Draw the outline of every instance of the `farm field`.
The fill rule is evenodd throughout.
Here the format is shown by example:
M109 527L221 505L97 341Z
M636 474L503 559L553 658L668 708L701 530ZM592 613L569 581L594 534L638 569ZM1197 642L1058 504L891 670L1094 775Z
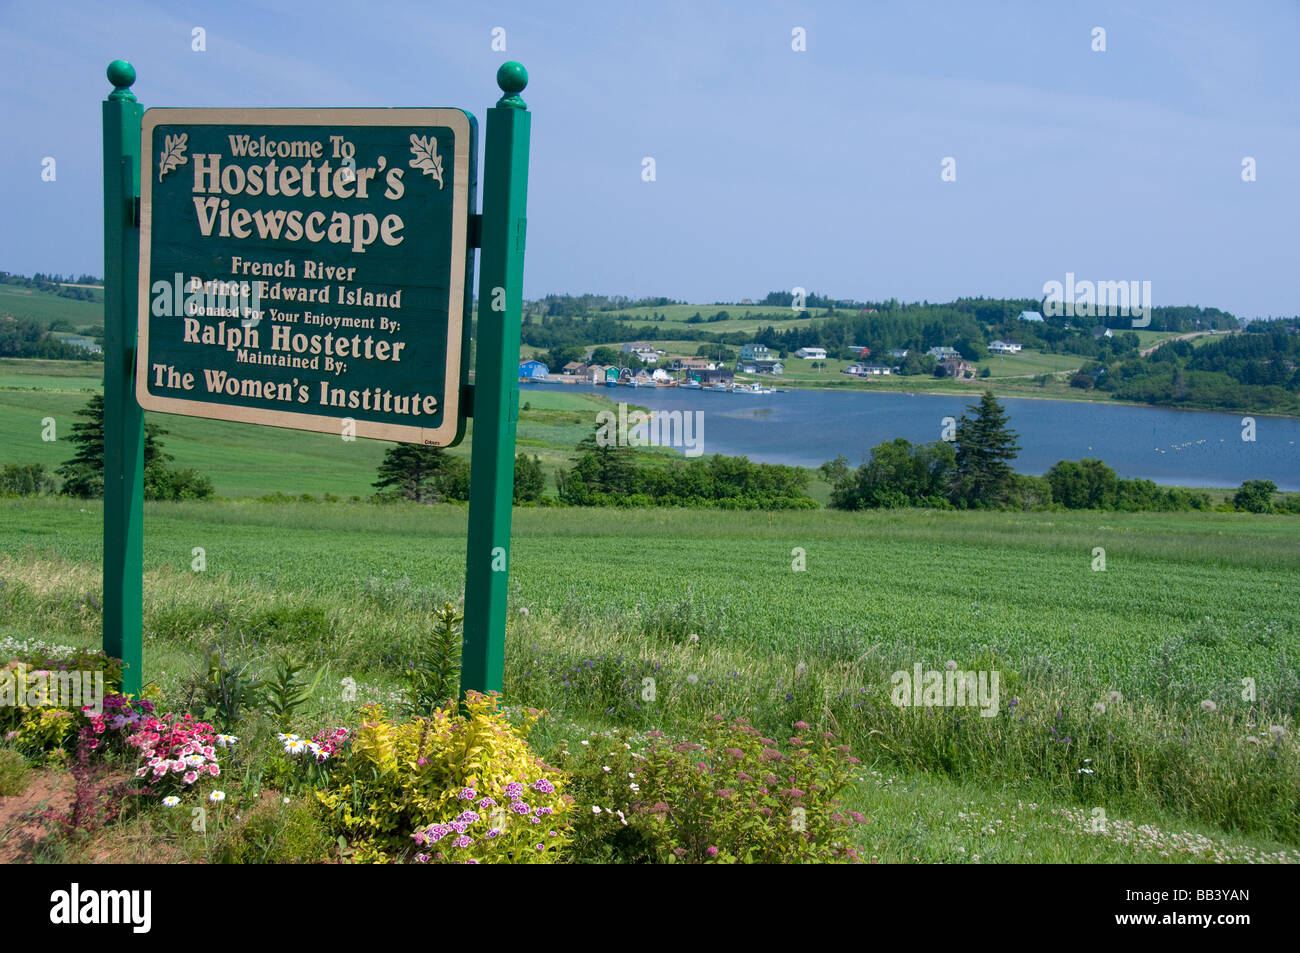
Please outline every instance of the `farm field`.
M0 315L11 315L19 319L32 320L43 326L47 326L57 320L67 320L77 329L103 324L103 312L102 295L95 301L76 300L45 292L0 283Z
M883 822L862 844L883 859L959 859L958 845L984 858L1139 860L1130 843L1084 837L1086 809L1103 802L1111 814L1274 852L1300 847L1300 772L1291 725L1299 699L1300 615L1291 596L1300 566L1300 518L1213 514L711 513L677 510L606 511L518 509L515 515L506 688L507 700L551 711L538 744L614 728L680 728L708 712L745 716L767 731L801 718L835 726L867 764L856 798ZM459 597L464 567L465 508L328 504L268 504L248 501L146 505L146 680L173 694L212 645L261 666L279 648L328 669L317 699L317 718L343 714L336 685L355 678L362 699L387 700L428 629L430 608ZM0 501L0 638L94 646L101 527L98 503ZM950 658L964 669L1000 671L1003 711L984 733L888 705L891 671L944 668ZM954 825L934 812L972 801L1009 823L1030 824L1025 842L988 843L981 825ZM1244 741L1271 725L1288 726L1271 761ZM886 818L930 818L910 839ZM655 705L637 703L647 673L659 681ZM1242 678L1253 678L1259 702L1241 701ZM205 548L206 572L191 572L193 547ZM1103 715L1094 710L1114 690L1124 696ZM806 554L806 572L791 569L795 546ZM1106 571L1092 569L1095 546L1106 551ZM1031 823L1029 801L1045 808Z

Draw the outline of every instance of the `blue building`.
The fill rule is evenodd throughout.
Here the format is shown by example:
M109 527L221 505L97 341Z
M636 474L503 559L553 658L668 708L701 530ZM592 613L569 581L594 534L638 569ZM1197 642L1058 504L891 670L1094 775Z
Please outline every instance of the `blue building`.
M519 364L519 378L545 379L549 374L549 369L547 365L542 362L535 360L529 360Z

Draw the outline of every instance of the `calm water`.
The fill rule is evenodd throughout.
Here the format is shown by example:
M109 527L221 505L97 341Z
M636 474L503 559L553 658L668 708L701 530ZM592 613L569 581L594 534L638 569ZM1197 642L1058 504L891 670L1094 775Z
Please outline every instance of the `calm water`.
M1060 459L1101 458L1124 478L1146 478L1163 484L1199 487L1235 487L1247 479L1271 479L1283 490L1300 491L1300 419L1255 415L1256 440L1242 441L1242 415L1022 398L1000 398L1022 447L1014 466L1021 472L1040 475ZM706 454L743 455L760 462L815 466L842 454L855 466L872 446L900 436L917 443L939 439L942 417L958 417L979 395L961 396L796 390L768 395L745 395L666 388L613 388L557 384L520 384L523 401L529 390L594 393L652 409L704 411L703 447Z

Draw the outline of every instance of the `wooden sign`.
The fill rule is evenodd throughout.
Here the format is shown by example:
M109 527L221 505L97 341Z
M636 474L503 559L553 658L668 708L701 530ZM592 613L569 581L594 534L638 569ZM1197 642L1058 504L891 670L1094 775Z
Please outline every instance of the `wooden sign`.
M136 397L146 410L439 446L454 445L465 433L461 390L467 383L472 271L470 220L476 199L477 127L473 116L458 109L155 109L145 111L141 127L140 244Z

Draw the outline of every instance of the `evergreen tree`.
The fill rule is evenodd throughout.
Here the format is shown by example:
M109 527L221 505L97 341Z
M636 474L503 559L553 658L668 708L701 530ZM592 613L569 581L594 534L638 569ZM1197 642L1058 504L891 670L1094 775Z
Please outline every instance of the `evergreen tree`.
M445 500L463 500L468 498L468 467L461 461L447 454L442 448L411 444L399 444L387 451L378 471L379 479L372 484L380 491L393 486L404 499L425 503L430 503Z
M602 439L598 437L602 428L598 427L578 444L577 449L583 454L574 470L582 470L590 490L621 495L633 492L636 476L636 464L632 448L618 443L617 439ZM608 434L612 438L617 434Z
M73 458L61 465L56 472L64 481L61 493L80 498L101 498L104 493L104 400L102 394L94 394L84 408L77 411L77 415L86 418L86 422L74 424L69 440L76 448ZM162 496L149 492L149 485L156 487L174 482L171 478L166 464L174 458L163 452L160 438L168 432L155 423L146 423L143 454L145 471L146 498L179 498L175 496ZM211 495L210 483L208 492L196 495ZM179 471L192 475L194 471ZM205 480L194 475L193 479Z
M956 429L956 475L952 485L953 501L971 506L998 506L1008 501L1014 482L1014 472L1008 463L1016 457L1020 448L1016 440L1018 434L1007 429L1007 415L990 391L985 391L978 405L967 405L973 416L962 415Z

